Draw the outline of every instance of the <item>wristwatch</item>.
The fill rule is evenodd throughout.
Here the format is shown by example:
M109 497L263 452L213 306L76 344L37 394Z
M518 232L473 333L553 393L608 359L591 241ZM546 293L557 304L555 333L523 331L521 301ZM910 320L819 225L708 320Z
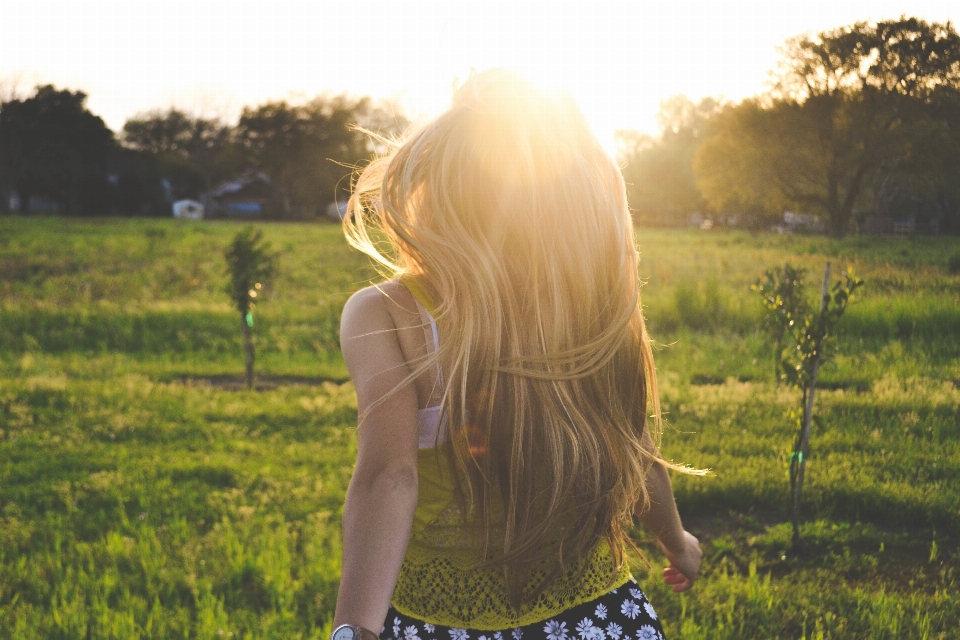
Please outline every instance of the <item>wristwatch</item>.
M331 640L379 640L379 636L371 631L361 626L357 625L344 624L337 627L331 634Z

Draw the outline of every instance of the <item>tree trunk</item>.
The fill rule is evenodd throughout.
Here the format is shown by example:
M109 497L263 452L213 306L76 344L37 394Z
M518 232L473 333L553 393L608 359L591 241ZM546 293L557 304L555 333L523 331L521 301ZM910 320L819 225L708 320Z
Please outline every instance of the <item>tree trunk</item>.
M783 343L784 335L787 328L781 325L779 330L779 334L775 341L775 346L773 355L774 373L775 387L780 387L780 365L783 347ZM789 261L784 265L783 276L783 282L787 281L789 277Z
M251 329L249 324L245 315L241 315L241 321L243 333L244 345L244 354L247 389L253 389L254 385L254 363L255 355Z
M822 338L813 358L811 375L803 396L803 411L801 428L791 460L792 517L793 533L792 546L794 550L799 551L802 545L799 531L800 505L811 423L815 391L819 369L821 352L823 347ZM821 316L825 312L829 290L830 270L830 261L825 266L820 309Z

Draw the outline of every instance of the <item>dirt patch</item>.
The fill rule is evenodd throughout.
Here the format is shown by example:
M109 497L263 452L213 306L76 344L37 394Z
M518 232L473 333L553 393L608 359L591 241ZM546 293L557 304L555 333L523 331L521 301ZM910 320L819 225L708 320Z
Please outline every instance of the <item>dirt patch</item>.
M721 385L725 384L728 378L732 378L742 383L755 381L752 376L743 374L735 376L723 376L719 374L703 373L696 373L691 376L691 384L696 386L715 385Z
M258 391L272 390L281 387L295 386L318 387L326 383L343 384L348 380L325 377L292 376L282 375L259 374L255 376L254 389ZM247 390L246 379L242 376L235 376L222 375L205 377L189 376L182 376L174 380L188 386L203 386L232 391L240 391Z

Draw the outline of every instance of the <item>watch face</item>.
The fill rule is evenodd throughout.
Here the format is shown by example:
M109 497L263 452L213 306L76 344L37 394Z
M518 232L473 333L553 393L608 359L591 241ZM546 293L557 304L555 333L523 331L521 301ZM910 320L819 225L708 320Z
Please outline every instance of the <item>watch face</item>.
M348 625L342 625L333 632L330 640L359 640L359 635L354 628Z

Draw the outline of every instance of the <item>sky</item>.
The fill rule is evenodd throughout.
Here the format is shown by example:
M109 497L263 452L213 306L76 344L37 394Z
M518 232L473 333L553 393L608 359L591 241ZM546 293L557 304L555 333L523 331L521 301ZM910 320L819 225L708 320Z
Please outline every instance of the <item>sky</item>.
M16 86L23 94L42 82L88 93L88 107L118 132L126 119L141 111L176 107L195 114L234 120L245 105L253 106L271 99L303 100L326 91L391 99L416 119L425 119L445 109L456 81L466 78L471 70L509 65L539 81L570 90L604 143L611 143L615 129L634 129L655 135L659 102L680 92L695 100L712 95L736 101L764 91L784 40L794 35L834 28L860 20L895 18L904 13L933 21L960 21L960 0L807 0L800 2L738 0L623 2L553 0L549 1L287 0L0 0L0 92Z

